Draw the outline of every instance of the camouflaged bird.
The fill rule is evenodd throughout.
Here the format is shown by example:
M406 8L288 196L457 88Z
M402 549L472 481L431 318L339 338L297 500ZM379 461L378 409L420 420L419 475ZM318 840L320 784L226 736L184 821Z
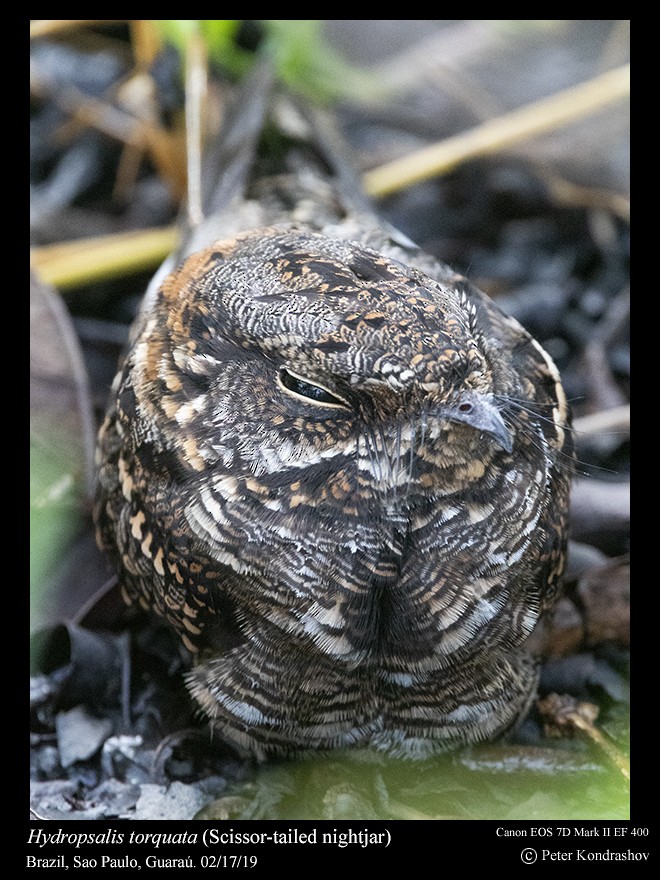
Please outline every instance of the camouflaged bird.
M556 366L540 345L483 294L377 218L319 120L270 95L263 81L230 115L214 159L217 172L205 220L191 231L184 247L154 279L138 316L99 437L96 518L99 543L116 563L126 601L163 617L177 632L193 658L186 683L218 734L240 750L258 757L363 745L411 759L502 734L525 715L536 693L537 665L524 643L558 595L564 561L571 452L568 408ZM259 134L278 132L282 167L259 147Z

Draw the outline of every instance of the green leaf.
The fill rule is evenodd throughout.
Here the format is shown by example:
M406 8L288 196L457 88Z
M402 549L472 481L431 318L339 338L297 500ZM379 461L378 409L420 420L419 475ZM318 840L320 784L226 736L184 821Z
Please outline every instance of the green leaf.
M328 101L343 97L377 93L376 79L366 71L351 65L329 45L323 33L323 22L319 20L258 20L264 32L262 51L271 55L278 78L289 88L317 101ZM191 34L199 33L203 36L210 59L232 75L242 75L248 70L255 58L254 54L238 46L237 39L242 20L158 20L156 23L164 40L175 46L184 59Z
M463 750L423 761L403 761L364 751L323 754L288 762L284 773L280 767L259 767L253 780L228 790L227 795L241 805L240 818L289 820L316 819L522 819L526 818L599 820L610 819L622 820L629 817L629 788L617 769L596 761L589 751L583 748L576 750L569 744L568 748L542 749L530 747L488 746ZM218 815L225 809L219 804Z
M164 40L177 48L183 60L186 55L187 47L191 36L198 33L203 37L210 59L232 74L243 74L252 62L252 55L237 45L236 38L242 20L157 20L155 22Z
M287 86L317 100L330 100L374 90L374 80L367 72L351 65L327 43L322 30L322 20L262 20L266 35L266 48L272 55L278 76Z

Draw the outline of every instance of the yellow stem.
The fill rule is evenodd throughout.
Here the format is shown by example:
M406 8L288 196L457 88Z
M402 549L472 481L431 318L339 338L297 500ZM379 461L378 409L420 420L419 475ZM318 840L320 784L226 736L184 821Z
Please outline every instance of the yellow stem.
M630 67L625 65L589 81L485 123L475 128L408 156L383 165L365 173L363 180L366 191L372 196L383 196L431 176L445 172L468 159L495 152L594 112L612 102L628 96L630 89ZM62 289L157 266L175 246L178 235L174 227L64 243L35 249L32 253L32 264L45 280Z
M30 23L30 38L52 35L67 30L73 29L82 26L93 26L122 23L127 20L35 20Z
M152 63L162 48L162 41L158 31L153 20L129 20L131 35L131 42L135 61L138 66L146 67Z
M374 197L384 196L430 177L447 172L466 160L497 152L591 114L630 94L630 65L626 64L585 82L486 122L474 128L409 155L374 168L364 174L363 181L367 193Z
M195 32L189 37L187 45L186 81L186 100L185 104L186 118L187 193L187 204L188 220L193 227L203 221L202 175L203 122L205 114L205 103L207 91L207 62L206 49L200 34Z
M630 764L628 758L622 753L592 724L579 717L576 713L572 720L575 727L580 731L607 755L627 781L630 781Z
M70 288L97 281L157 267L177 245L178 229L173 226L160 229L150 229L67 242L35 248L31 253L31 264L43 280L61 289Z

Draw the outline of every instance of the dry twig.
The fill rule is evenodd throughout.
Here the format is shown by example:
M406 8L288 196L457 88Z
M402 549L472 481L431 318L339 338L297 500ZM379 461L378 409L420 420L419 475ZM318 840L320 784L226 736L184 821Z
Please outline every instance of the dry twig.
M585 738L603 752L611 760L628 782L630 778L630 768L628 759L617 747L598 730L594 723L599 713L598 707L591 703L580 701L567 695L560 695L553 693L538 702L539 711L544 718L546 731L549 736L559 737L569 734L577 733Z
M32 266L43 280L61 289L71 288L83 284L153 268L159 264L174 248L177 242L177 228L172 226L160 229L149 229L62 243L35 248L31 255Z
M624 65L585 82L486 122L476 127L418 151L370 170L364 174L365 189L372 196L384 196L423 180L449 171L465 161L498 152L587 116L630 94L630 65Z

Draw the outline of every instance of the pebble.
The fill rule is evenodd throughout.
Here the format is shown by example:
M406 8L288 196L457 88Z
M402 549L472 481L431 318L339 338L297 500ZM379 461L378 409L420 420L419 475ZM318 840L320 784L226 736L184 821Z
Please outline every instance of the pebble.
M205 806L213 800L211 796L202 792L196 785L189 785L179 782L174 782L167 786L161 786L153 784L146 784L141 786L141 793L132 818L137 819L182 820L191 819Z
M60 755L60 762L63 768L67 768L80 761L88 760L98 752L112 732L112 722L108 719L100 719L93 716L82 706L77 706L70 710L56 715L55 725Z

